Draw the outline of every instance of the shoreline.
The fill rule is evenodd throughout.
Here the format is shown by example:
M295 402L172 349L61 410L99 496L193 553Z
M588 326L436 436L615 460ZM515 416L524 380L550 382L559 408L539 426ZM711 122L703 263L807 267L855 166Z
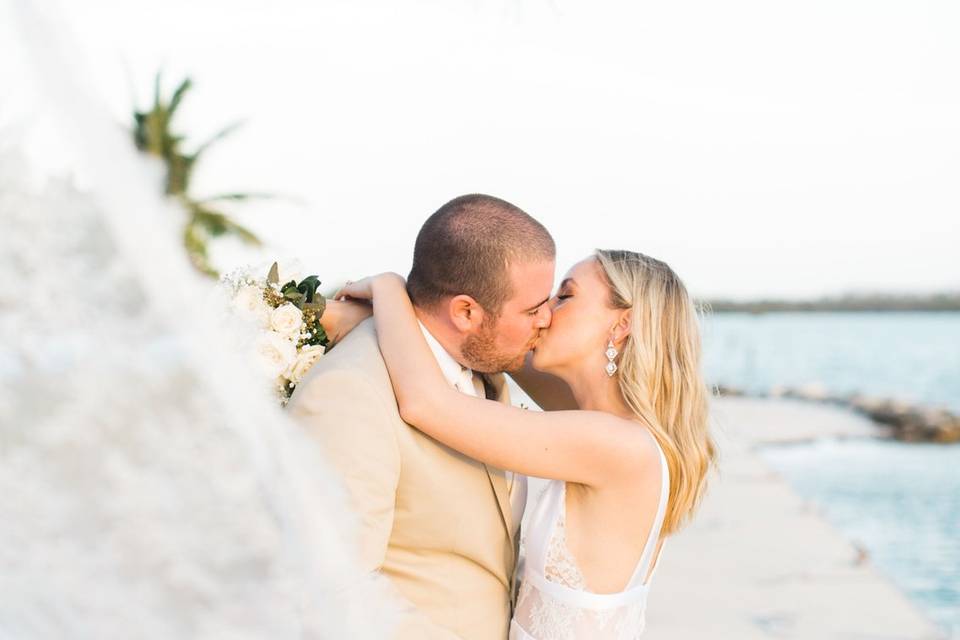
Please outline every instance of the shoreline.
M881 437L890 438L906 442L927 442L945 444L960 442L960 416L943 407L905 402L896 399L872 397L861 394L836 395L829 393L821 384L798 388L776 387L765 393L751 393L739 388L725 385L717 385L716 390L720 398L788 399L842 408L870 419L878 427L877 432Z
M760 299L744 301L718 298L710 299L699 299L700 304L706 306L714 313L743 313L760 315L770 313L954 313L960 310L960 293L956 292L945 293L922 296L898 295L858 295L842 297L824 297L813 300Z
M743 640L775 638L942 640L947 636L871 564L868 556L832 526L756 453L765 445L796 443L828 438L883 438L884 430L866 417L835 407L787 399L722 398L713 400L712 412L720 453L721 476L715 478L701 510L688 528L668 540L651 590L647 618L647 634L656 638L681 640L709 637Z

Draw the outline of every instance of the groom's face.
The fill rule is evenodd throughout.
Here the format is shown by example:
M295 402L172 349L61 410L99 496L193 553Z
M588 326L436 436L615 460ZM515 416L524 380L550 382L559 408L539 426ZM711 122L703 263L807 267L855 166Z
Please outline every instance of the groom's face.
M504 304L496 319L487 313L480 328L474 333L465 338L461 350L468 366L477 371L487 373L518 370L523 366L526 355L533 348L541 329L550 325L551 311L548 304L554 281L555 263L552 259L511 265L509 271L512 295Z

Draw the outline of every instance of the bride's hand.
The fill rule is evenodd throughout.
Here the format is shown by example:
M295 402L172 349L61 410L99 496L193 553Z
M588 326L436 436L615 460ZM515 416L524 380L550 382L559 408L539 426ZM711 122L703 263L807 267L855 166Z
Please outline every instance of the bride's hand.
M405 280L397 274L388 272L365 278L356 282L348 281L334 296L335 300L347 299L351 300L372 301L374 297L374 292L375 286L382 286L386 284L405 286Z
M373 312L371 305L363 301L359 301L335 299L328 299L321 320L321 324L332 344L336 344L347 334L361 322L371 316Z

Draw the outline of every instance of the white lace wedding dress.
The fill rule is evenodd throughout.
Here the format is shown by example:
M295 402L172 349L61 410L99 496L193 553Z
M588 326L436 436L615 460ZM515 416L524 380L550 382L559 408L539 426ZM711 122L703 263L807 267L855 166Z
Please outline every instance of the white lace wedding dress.
M649 582L643 583L654 555L662 526L669 493L669 473L665 457L658 444L661 467L661 488L657 513L639 561L625 589L620 593L602 594L588 592L584 578L566 544L565 520L565 482L556 480L550 482L539 499L527 528L524 543L526 554L517 603L510 629L509 640L625 640L638 638L644 630L646 606Z

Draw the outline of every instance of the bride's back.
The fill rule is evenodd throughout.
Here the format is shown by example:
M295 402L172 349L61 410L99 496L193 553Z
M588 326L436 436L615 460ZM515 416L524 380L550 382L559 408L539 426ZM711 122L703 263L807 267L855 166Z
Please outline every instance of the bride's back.
M652 437L642 434L650 443L634 482L598 488L576 483L566 483L564 506L566 545L584 578L588 590L595 593L614 593L624 590L632 577L656 518L660 501L661 475L659 451Z
M666 457L651 436L652 460L641 475L637 488L585 489L581 485L555 480L548 484L534 509L524 537L526 557L519 597L511 628L511 640L594 638L601 639L635 638L641 634L645 625L646 596L668 501L670 482ZM567 519L569 505L574 519Z

